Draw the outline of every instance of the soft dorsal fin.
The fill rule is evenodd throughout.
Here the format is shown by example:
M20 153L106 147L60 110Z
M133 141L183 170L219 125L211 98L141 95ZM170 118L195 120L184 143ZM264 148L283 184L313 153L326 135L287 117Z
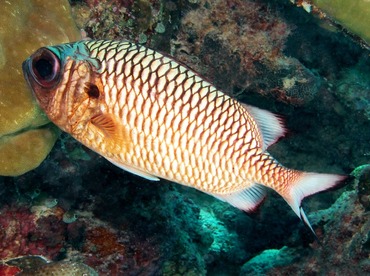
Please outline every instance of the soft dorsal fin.
M241 191L229 194L224 194L220 195L211 193L211 195L223 201L227 202L233 206L241 210L248 212L253 212L261 205L264 200L266 196L266 187L259 184L252 184L252 186Z
M118 167L131 173L142 177L149 180L154 181L158 181L161 180L157 177L141 170L130 166L119 163L111 159L106 157L107 160Z
M262 140L263 150L267 149L270 145L274 144L279 138L283 136L286 132L283 121L280 117L266 110L260 109L259 108L244 104L241 105L252 115L256 122L262 136Z

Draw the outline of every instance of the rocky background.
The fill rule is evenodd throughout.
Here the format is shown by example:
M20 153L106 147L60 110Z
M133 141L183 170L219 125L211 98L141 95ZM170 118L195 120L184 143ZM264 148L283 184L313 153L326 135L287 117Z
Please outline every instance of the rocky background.
M251 216L200 192L165 181L151 182L122 171L75 141L66 134L62 134L48 157L37 169L17 177L0 177L0 259L5 260L24 255L41 255L55 262L67 260L86 264L102 275L364 275L370 272L370 223L369 219L370 197L370 96L370 63L369 52L350 37L328 25L323 21L288 1L278 0L187 0L179 1L157 0L112 0L108 1L76 0L71 2L73 17L85 36L92 38L129 39L169 54L197 71L221 89L239 100L282 115L290 132L288 136L268 150L284 165L301 170L350 174L350 178L342 189L314 196L304 201L305 210L317 234L319 241L303 225L285 202L272 192L259 212Z

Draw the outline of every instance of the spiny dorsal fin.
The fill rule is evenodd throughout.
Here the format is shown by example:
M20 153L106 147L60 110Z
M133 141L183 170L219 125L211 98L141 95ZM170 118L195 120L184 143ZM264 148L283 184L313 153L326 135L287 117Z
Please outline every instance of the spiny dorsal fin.
M262 149L264 150L268 148L269 146L273 144L281 137L287 132L284 126L283 120L276 115L266 110L260 109L259 108L244 104L241 105L252 115L256 122L262 136Z

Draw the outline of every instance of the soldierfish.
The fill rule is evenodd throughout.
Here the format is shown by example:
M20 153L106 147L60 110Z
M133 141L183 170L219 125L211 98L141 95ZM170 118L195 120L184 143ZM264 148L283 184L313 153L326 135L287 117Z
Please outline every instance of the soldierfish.
M286 168L278 162L265 150L286 132L282 120L277 116L267 111L241 103L222 92L195 72L171 58L146 47L126 41L96 40L85 40L72 43L40 48L23 63L24 75L37 101L52 122L79 141L122 169L151 180L165 179L200 190L245 211L253 211L264 199L267 188L271 188L283 197L297 215L313 230L301 206L301 201L307 196L334 187L345 178L340 175L309 173Z

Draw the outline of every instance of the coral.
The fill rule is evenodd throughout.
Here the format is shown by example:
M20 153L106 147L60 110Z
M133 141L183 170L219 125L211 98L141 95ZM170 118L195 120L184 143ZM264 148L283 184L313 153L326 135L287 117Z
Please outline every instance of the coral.
M22 174L37 167L44 159L50 151L54 144L57 137L58 132L55 127L49 125L43 128L27 130L21 133L7 134L1 137L0 138L0 175L13 176ZM2 85L0 81L0 95L2 95ZM24 120L32 120L33 115L27 119L25 117ZM9 113L3 116L13 116ZM24 92L30 93L26 88ZM27 113L22 115L27 118ZM4 114L2 108L0 114ZM17 85L23 82L18 81ZM17 103L10 103L9 106ZM0 116L0 120L5 117ZM19 97L18 94L15 98ZM18 92L20 90L14 90ZM16 121L12 122L16 124Z
M98 227L87 231L86 236L86 241L84 247L84 251L92 251L98 257L104 258L115 253L118 253L124 255L125 247L120 243L119 243L117 235L106 228L102 227Z
M48 124L48 120L35 103L31 94L25 83L21 70L21 64L24 59L41 46L66 42L80 39L80 35L74 24L70 14L69 4L67 0L59 1L57 5L53 2L36 0L29 1L19 0L5 2L0 7L0 98L0 175L20 175L38 166L49 152L56 139L56 129L48 125L42 128L38 127Z
M358 183L357 190L359 202L362 204L366 211L370 211L370 166L369 164L358 167L352 173L352 175L358 179Z
M240 241L236 232L230 230L221 219L217 217L215 213L207 208L202 208L200 211L200 215L199 219L201 223L204 232L210 235L212 239L212 243L207 249L207 254L208 258L216 259L219 258L227 251L229 255L233 255L236 251L239 258L243 259L246 257L246 253L240 245ZM217 206L211 206L215 208Z
M312 3L317 7L324 12L335 21L340 24L346 28L351 32L359 36L370 46L370 33L369 29L370 21L370 9L369 2L365 0L354 0L350 1L342 0L312 0Z
M335 85L335 92L339 97L340 102L345 106L350 109L362 113L370 120L370 81L369 77L370 71L370 66L369 59L365 59L359 61L354 67L350 68L345 68L340 72L339 81Z
M6 264L0 264L0 275L7 276L13 276L20 272L22 270L18 268L19 267L4 265Z
M262 209L251 217L240 211L211 197L186 188L163 181L152 183L122 171L81 145L66 134L62 134L46 162L33 171L18 177L0 177L0 256L14 256L40 254L58 260L85 263L103 275L244 275L248 272L275 275L323 274L364 275L369 273L370 265L368 258L370 250L369 226L369 195L367 166L357 169L358 186L346 188L346 193L336 201L344 190L317 196L304 202L304 207L323 246L319 246L293 212L289 212L285 202L271 194ZM152 46L153 37L166 43L157 44L159 49L169 52L168 44L172 44L172 53L234 95L246 102L285 114L288 128L294 133L270 149L287 165L299 169L349 173L351 169L368 162L370 151L370 127L367 100L369 61L368 54L341 33L332 33L317 26L309 13L281 1L246 1L137 1L133 17L133 1L112 1L74 0L73 9L81 27L86 26L89 36L100 38L108 37L138 39L139 34ZM274 100L247 95L254 89L264 96L272 92L280 100L291 103L295 98L303 97L305 103L298 108L278 103ZM166 17L158 18L159 2L165 2L165 11L171 10L171 25ZM274 55L256 55L257 60L252 62L240 54L248 50L252 53L268 53L272 48ZM228 29L239 34L246 45L239 43L234 35L222 36ZM135 23L135 17L147 15L150 20ZM185 17L180 27L175 11ZM123 250L117 252L110 251L106 243ZM141 15L139 2L146 2L146 7ZM79 217L76 221L69 220L71 214L69 210ZM159 22L164 23L165 31L162 35L156 32L162 30ZM102 240L92 233L101 233L107 240ZM189 14L199 16L199 20L190 20ZM173 30L180 30L175 41L176 34L169 36ZM103 7L100 18L94 13ZM260 258L271 252L270 259ZM210 29L197 28L198 23ZM257 41L270 44L257 46ZM148 2L152 4L148 16Z
M36 216L23 206L19 207L4 207L0 210L1 214L0 221L0 259L6 259L28 254L33 255L43 255L53 259L59 254L64 244L64 237L65 225L60 223L58 218L52 215L38 219L37 220Z
M175 28L173 25L179 16L177 11L179 6L181 7L181 3L158 0L153 1L143 0L131 1L133 0L119 1L112 1L106 0L102 1L88 0L83 1L72 1L73 10L76 15L78 26L86 31L88 38L121 39L123 38L143 44L155 44L165 40L164 37L169 37ZM169 48L169 39L167 39L167 48ZM166 32L166 36L162 35Z
M275 267L280 266L285 266L295 261L301 252L297 249L294 253L293 251L286 247L279 249L269 249L264 251L260 254L250 260L242 266L240 275L248 276L249 275L265 275L267 271Z
M296 59L286 57L283 52L287 39L291 32L292 27L266 5L258 2L248 1L227 1L214 0L210 1L200 1L200 7L187 13L183 19L181 28L176 40L173 44L173 51L178 59L189 65L197 71L207 76L211 76L211 80L220 88L236 97L241 90L254 91L263 95L270 95L283 102L298 104L306 103L313 99L319 90L320 84L319 79Z
M274 268L268 271L267 275L299 275L303 274L316 275L364 275L370 273L370 267L367 259L370 252L369 243L370 223L369 214L359 200L361 196L362 190L350 190L342 193L341 195L330 208L318 211L309 215L309 218L316 229L320 243L316 242L309 244L313 250L305 250L305 254L299 255L295 254L295 249L288 249L294 261L292 264ZM365 168L359 168L356 173L352 173L356 176L354 183L354 187L361 187L365 184L361 183L368 180L363 177L367 175L369 171Z

